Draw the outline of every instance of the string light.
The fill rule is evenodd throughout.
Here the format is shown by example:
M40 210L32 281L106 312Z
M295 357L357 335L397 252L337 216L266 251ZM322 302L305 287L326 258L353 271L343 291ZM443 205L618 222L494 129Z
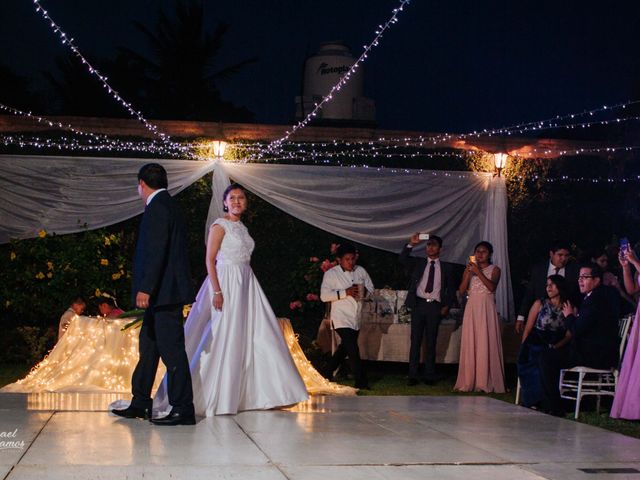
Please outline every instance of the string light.
M375 31L375 37L369 44L365 45L362 54L331 89L305 118L292 127L284 136L270 143L267 149L267 153L271 153L279 147L285 142L297 131L305 127L317 114L324 106L324 105L332 100L334 95L349 81L354 73L365 60L372 49L377 46L385 31L398 21L398 14L403 11L405 5L409 4L411 0L400 0L399 6L392 10L392 15L386 23L378 26L378 30Z
M87 68L89 73L98 78L107 92L132 116L137 119L153 134L158 137L164 142L171 144L175 149L177 144L173 143L169 136L161 132L158 127L152 124L145 118L141 112L133 108L131 104L123 99L117 91L108 82L108 78L105 76L86 59L75 45L73 38L68 36L57 23L53 20L45 9L40 4L40 0L33 0L37 12L40 13L60 39L62 44L67 46L80 60Z

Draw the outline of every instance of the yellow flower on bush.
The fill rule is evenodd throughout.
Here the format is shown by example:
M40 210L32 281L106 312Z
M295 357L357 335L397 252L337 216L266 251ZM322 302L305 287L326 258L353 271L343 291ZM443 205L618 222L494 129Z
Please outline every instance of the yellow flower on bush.
M108 266L109 264L109 260L104 258L100 260L100 264L104 266Z
M10 254L10 259L11 261L15 260L17 256L15 252L12 251Z
M41 280L46 277L45 276L43 273L44 272L37 272L39 273L35 275L35 278Z
M48 272L46 276L47 276L47 278L51 279L53 275L52 272Z
M95 298L96 297L100 297L102 294L102 292L97 288L94 293Z
M120 279L121 275L120 273L115 273L111 275L112 279L112 280L116 280Z
M45 230L43 229L42 229L38 232L38 236L41 238L47 237L46 236L47 234Z
M5 308L7 308L11 305L11 301L9 300L8 299L5 303Z
M111 242L115 242L117 239L117 238L115 234L111 234L109 237L109 238Z
M53 270L54 268L54 266L53 262L47 262L47 266L49 271Z
M104 244L105 246L109 246L111 243L110 238L105 236L104 239Z

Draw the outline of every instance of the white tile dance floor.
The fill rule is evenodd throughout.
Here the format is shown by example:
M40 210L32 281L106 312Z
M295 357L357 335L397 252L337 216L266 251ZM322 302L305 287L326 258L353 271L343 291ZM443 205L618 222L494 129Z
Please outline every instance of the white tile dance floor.
M490 479L640 479L640 440L574 422L545 415L486 397L317 397L291 411L246 412L238 415L200 419L195 427L157 427L145 421L120 419L105 413L112 396L89 394L0 394L0 479L135 479L139 478L206 480L227 479L293 480Z

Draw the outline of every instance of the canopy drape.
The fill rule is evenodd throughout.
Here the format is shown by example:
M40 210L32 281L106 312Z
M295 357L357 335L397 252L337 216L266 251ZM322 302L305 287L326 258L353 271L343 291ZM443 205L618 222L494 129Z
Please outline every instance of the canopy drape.
M113 158L0 155L0 243L6 243L11 238L28 238L37 236L40 230L62 234L98 228L125 220L142 212L143 206L136 192L136 174L143 164L156 160L168 170L170 193L176 194L214 169L213 192L207 225L222 214L222 192L232 178L260 197L284 211L319 228L356 242L398 253L412 233L420 231L440 235L444 240L443 259L464 264L478 241L488 239L494 246L494 262L502 268L503 276L497 291L498 311L508 319L514 310L507 251L506 211L507 199L504 179L485 173L325 166L203 162L188 160L157 160L134 158ZM424 255L424 248L416 248L417 253Z
M290 214L321 229L356 242L392 252L399 252L414 232L425 232L439 235L444 241L442 259L466 265L476 243L482 240L490 241L494 247L494 263L502 268L502 280L496 289L498 310L504 318L511 318L514 309L509 267L506 217L507 209L507 195L504 179L488 173L349 167L237 163L221 163L214 171L213 194L207 225L222 214L222 195L231 178L273 205ZM416 254L425 255L424 248L415 248Z

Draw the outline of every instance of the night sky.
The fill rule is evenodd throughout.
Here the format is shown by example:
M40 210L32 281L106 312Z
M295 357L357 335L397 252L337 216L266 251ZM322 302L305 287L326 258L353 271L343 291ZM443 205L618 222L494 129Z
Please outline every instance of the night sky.
M580 111L640 96L640 1L508 0L413 0L365 63L365 94L376 99L378 125L383 128L430 131L467 131L547 118L557 114ZM300 94L303 61L324 41L343 40L359 55L363 45L373 39L375 27L387 20L398 1L300 0L291 1L247 0L222 1L204 0L206 16L212 27L221 20L231 25L220 60L225 65L256 55L260 62L249 66L231 81L219 85L224 98L253 110L259 123L292 123L295 96ZM120 44L135 47L142 39L132 23L135 19L152 27L160 6L171 6L170 0L42 0L42 4L85 53L112 57ZM67 52L28 0L1 0L0 5L0 62L36 82L43 82L41 72L53 68L53 58Z

